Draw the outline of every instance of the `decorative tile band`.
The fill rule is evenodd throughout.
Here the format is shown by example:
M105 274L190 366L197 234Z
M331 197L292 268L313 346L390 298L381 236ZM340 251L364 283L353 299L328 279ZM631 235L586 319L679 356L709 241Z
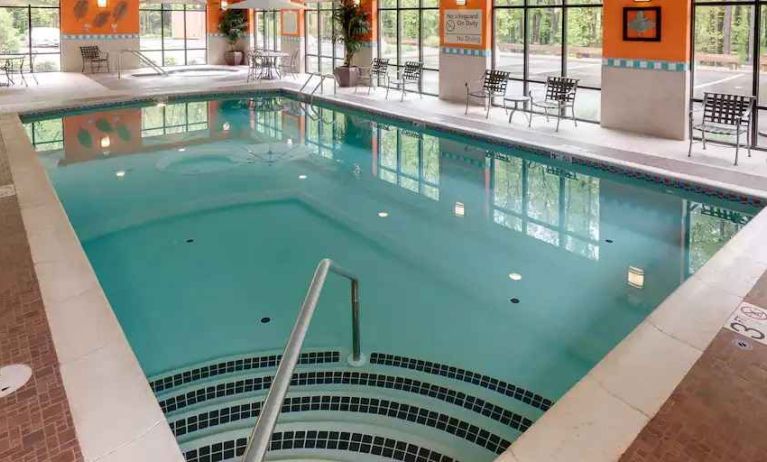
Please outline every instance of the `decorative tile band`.
M178 386L200 380L225 374L263 368L277 368L281 359L281 355L267 355L269 356L248 357L225 361L194 368L163 377L156 378L150 381L150 385L154 393L166 391ZM340 359L340 353L336 351L325 351L323 352L308 352L300 354L298 365L338 363Z
M288 35L282 35L281 38L282 42L288 42L299 43L304 40L304 37L300 36Z
M226 35L222 33L218 32L214 32L210 33L210 32L206 35L210 38L226 38Z
M468 48L448 47L442 47L441 50L442 54L460 55L472 56L487 57L491 55L491 50L485 49L472 49Z
M139 39L139 34L62 34L61 36L62 40L114 40L135 39Z
M428 374L437 375L476 385L491 390L520 401L542 410L546 411L553 405L553 401L523 388L482 374L447 365L382 353L372 353L370 357L371 364L376 364L420 371Z
M610 58L603 58L603 66L607 67L626 68L649 70L653 70L679 72L686 72L689 68L688 63L684 62L662 61L658 61L631 59Z
M395 401L371 398L329 395L290 397L284 401L281 409L281 413L321 411L346 412L370 414L408 421L440 430L475 444L496 454L501 454L512 443L477 426L441 413ZM176 437L237 421L258 418L264 402L260 401L217 409L169 422L170 427Z
M455 405L490 418L521 432L526 431L534 422L530 419L476 397L444 387L408 378L371 373L329 371L295 373L290 386L337 385L347 385L386 388L433 398ZM194 405L219 398L269 389L273 380L273 376L267 376L238 380L209 386L171 397L159 402L161 409L167 414Z
M344 451L367 454L404 462L458 462L457 460L432 450L406 442L369 434L332 431L296 431L276 432L272 435L269 451L291 450L298 449L318 449ZM247 438L238 438L212 444L185 452L184 456L187 462L218 462L240 457L244 454L247 444Z

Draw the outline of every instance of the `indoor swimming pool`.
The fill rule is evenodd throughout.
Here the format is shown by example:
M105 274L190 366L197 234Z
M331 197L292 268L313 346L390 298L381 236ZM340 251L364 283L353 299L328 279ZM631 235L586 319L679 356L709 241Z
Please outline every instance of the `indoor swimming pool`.
M334 461L399 460L492 461L760 210L752 205L557 158L319 103L311 104L274 92L204 99L177 99L26 117L25 128L188 461L232 460L241 454L314 271L321 258L331 258L360 279L362 366L349 365L351 332L348 280L330 276L308 335L305 350L272 442L273 460L298 460L309 456Z

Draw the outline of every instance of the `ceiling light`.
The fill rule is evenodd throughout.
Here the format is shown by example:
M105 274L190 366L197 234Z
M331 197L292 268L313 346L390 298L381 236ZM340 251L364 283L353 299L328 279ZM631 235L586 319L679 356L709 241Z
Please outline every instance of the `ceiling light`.
M464 203L460 202L455 202L454 207L454 215L458 217L464 217L465 215L465 207Z
M387 218L389 215L389 213L385 211L381 211L377 213L380 218Z
M512 280L514 281L518 281L522 279L522 275L518 273L509 273L508 277Z
M121 178L125 177L125 176L127 172L124 170L118 170L120 171L116 171L115 174L116 177Z
M645 280L645 274L643 269L632 266L629 266L628 273L628 282L629 286L639 289L643 288Z

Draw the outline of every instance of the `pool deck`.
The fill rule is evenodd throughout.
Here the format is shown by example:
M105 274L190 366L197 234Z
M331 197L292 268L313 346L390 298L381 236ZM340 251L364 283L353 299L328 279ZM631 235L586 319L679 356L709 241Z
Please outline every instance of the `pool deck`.
M157 94L216 91L265 87L259 84L243 85L242 75L200 80L147 78L119 80L111 76L90 77L77 74L40 75L41 88L0 90L0 193L0 263L0 314L3 318L0 339L2 364L22 362L33 366L33 381L11 397L0 400L0 460L110 460L181 460L177 446L65 215L14 113L44 108L123 100ZM762 460L767 443L758 433L767 411L767 346L723 327L744 302L767 309L767 249L762 238L767 232L767 214L762 212L662 304L510 448L499 460L506 462L569 461L687 461ZM750 159L743 152L740 167L731 166L732 149L712 146L703 155L698 144L693 159L687 159L687 142L661 140L603 129L596 125L563 122L560 134L538 116L529 130L520 113L512 126L498 107L487 122L477 107L463 117L463 105L410 94L402 104L396 94L386 103L383 89L370 97L343 89L334 100L342 104L363 107L525 144L702 183L767 198L767 153L756 150ZM267 85L297 89L302 79ZM333 99L329 86L324 95Z

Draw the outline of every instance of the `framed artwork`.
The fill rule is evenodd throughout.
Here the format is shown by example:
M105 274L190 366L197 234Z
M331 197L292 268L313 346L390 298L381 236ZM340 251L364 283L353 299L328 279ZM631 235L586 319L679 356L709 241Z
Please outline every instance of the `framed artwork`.
M623 41L648 41L650 42L661 41L661 7L624 7L623 12Z

